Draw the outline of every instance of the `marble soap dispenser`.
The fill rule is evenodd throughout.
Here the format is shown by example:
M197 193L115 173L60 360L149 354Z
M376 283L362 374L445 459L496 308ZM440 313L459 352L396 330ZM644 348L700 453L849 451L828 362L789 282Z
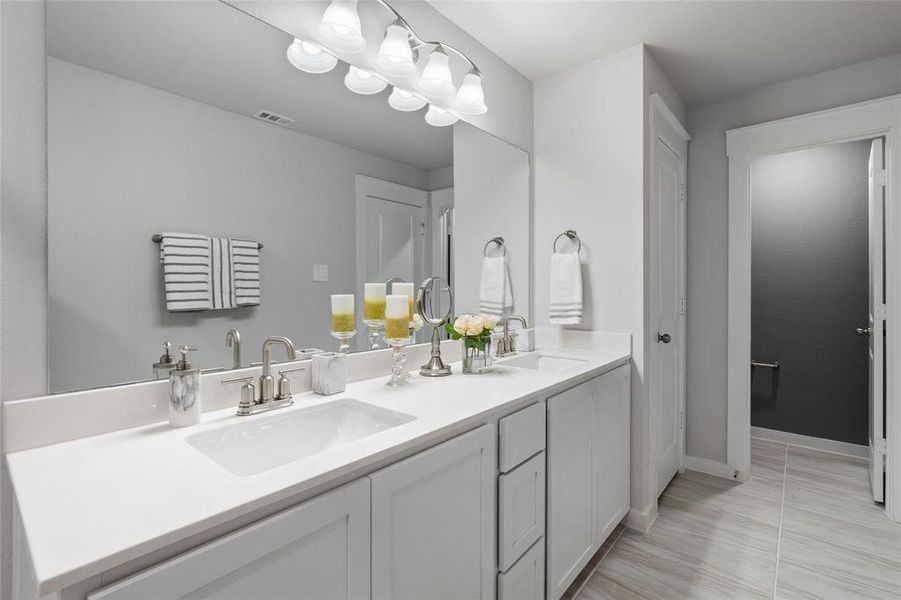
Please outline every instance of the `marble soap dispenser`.
M182 427L195 424L200 421L201 407L201 381L199 368L193 368L187 357L187 353L198 349L181 346L179 350L181 357L176 366L170 373L169 425L173 427Z

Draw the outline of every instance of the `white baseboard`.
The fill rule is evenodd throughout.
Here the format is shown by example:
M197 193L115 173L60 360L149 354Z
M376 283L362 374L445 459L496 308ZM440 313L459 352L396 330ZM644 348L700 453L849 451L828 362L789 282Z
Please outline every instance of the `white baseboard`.
M626 517L626 526L643 534L648 532L658 515L657 505L655 501L651 506L640 509L634 507L629 510Z
M736 480L735 475L735 469L725 463L706 458L686 455L683 461L684 468L690 470L695 471L730 480Z
M869 447L861 445L815 437L799 434L751 426L751 437L772 441L781 442L828 452L863 458L869 458Z

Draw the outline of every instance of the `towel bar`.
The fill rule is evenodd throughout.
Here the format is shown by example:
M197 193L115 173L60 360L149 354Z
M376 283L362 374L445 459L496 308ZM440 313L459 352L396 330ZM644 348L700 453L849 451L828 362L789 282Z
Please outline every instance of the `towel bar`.
M151 239L155 243L161 243L164 237L160 234L153 234ZM258 242L258 249L263 249L263 243Z

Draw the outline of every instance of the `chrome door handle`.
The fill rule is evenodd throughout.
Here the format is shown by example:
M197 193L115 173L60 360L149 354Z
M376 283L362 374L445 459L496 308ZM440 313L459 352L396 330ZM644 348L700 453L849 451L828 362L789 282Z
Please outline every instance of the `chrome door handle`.
M868 327L869 328L856 328L855 331L855 335L858 336L870 336L872 332L872 329Z
M659 344L661 341L662 343L667 344L671 342L671 335L667 333L662 334L658 332L657 336L657 340Z

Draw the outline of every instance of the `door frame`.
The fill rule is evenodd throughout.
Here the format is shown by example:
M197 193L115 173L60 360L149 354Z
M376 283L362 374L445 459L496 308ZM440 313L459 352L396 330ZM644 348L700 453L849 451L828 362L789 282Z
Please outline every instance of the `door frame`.
M670 147L675 145L671 142L667 144L666 140L674 137L687 145L691 138L687 131L660 95L656 93L649 96L649 163L650 167L649 238L649 322L646 328L645 346L648 350L649 392L650 403L649 407L650 457L648 473L648 489L653 490L653 505L657 503L657 416L659 405L659 388L656 379L657 342L656 338L657 330L656 323L650 323L650 319L657 319L657 302L656 285L659 266L657 262L657 246L658 232L654 216L657 212L655 167L656 163L656 142L658 138ZM685 453L685 433L684 420L686 395L685 356L686 310L682 309L680 316L677 337L679 357L679 377L677 393L677 410L683 415L679 432L679 472L684 471ZM680 225L679 276L680 296L684 301L686 297L686 260L687 214L686 210L688 193L687 186L687 166L688 158L687 154L682 160L682 180L686 186L679 212Z
M901 134L901 94L726 131L726 138L729 167L727 371L727 463L739 481L746 481L750 471L750 444L751 238L751 164L754 157L836 143L881 137L885 138L886 173L885 250L887 260L885 285L887 314L886 329L886 417L887 459L885 512L892 520L901 521L901 444L897 438L901 433L901 383L892 365L898 363L901 350L901 318L891 318L897 310L901 316L901 261L890 260L901 251L901 186L893 185L894 177L901 172L901 153L895 151L895 144Z

